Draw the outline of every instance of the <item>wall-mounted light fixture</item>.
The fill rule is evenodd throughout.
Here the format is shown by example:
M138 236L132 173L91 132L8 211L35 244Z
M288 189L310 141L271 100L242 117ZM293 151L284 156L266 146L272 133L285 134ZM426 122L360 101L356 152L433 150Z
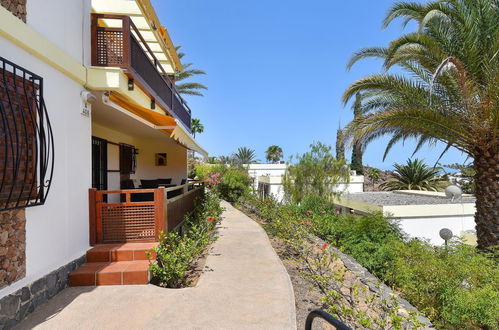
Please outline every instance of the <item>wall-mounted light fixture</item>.
M150 108L154 110L156 108L156 104L154 99L151 100L151 104Z
M128 80L128 91L133 91L134 89L134 79L130 78Z

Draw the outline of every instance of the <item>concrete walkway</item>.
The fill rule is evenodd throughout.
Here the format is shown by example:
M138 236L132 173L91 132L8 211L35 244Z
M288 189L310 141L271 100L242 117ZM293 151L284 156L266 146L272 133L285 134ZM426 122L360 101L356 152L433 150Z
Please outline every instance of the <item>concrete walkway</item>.
M296 329L295 306L293 288L286 270L271 246L267 236L263 229L256 223L224 201L226 211L219 229L219 239L214 243L206 262L207 270L201 277L196 287L183 289L166 289L149 285L83 287L67 288L48 302L19 325L17 329L201 329Z

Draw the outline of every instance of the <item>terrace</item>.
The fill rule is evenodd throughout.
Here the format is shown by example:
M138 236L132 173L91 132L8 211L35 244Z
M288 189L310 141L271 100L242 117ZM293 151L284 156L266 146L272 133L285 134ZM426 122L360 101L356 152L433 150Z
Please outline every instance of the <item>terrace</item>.
M151 100L151 109L155 109L157 104L169 114L180 121L190 133L191 131L191 111L187 104L176 90L173 80L173 73L168 73L165 69L164 61L158 59L158 56L166 56L160 52L151 50L154 44L148 39L147 34L137 27L130 16L106 14L92 14L91 33L92 52L91 65L98 67L115 67L123 69L128 78L128 85L129 91L133 90L135 85L139 86L142 91L148 95Z

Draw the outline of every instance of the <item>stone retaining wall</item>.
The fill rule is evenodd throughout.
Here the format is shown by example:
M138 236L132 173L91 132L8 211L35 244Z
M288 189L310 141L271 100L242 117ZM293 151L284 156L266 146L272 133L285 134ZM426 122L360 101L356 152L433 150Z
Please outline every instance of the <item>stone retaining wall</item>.
M11 294L0 299L0 329L10 329L25 318L27 315L35 310L42 304L67 287L68 283L68 274L81 266L85 261L85 255L79 258L56 270Z
M27 0L0 0L0 4L15 15L15 16L19 18L26 23L26 18L27 14L26 7Z
M26 273L26 258L25 254L26 236L25 226L26 222L25 213L24 209L13 210L0 212L0 289L24 277Z

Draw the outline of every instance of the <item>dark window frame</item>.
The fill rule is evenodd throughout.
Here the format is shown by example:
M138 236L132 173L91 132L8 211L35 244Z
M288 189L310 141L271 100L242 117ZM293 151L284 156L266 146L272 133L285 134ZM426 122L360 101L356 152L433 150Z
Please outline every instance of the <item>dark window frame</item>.
M54 165L54 142L52 129L43 97L43 78L16 64L0 56L0 211L31 207L44 204L50 189L53 177Z

